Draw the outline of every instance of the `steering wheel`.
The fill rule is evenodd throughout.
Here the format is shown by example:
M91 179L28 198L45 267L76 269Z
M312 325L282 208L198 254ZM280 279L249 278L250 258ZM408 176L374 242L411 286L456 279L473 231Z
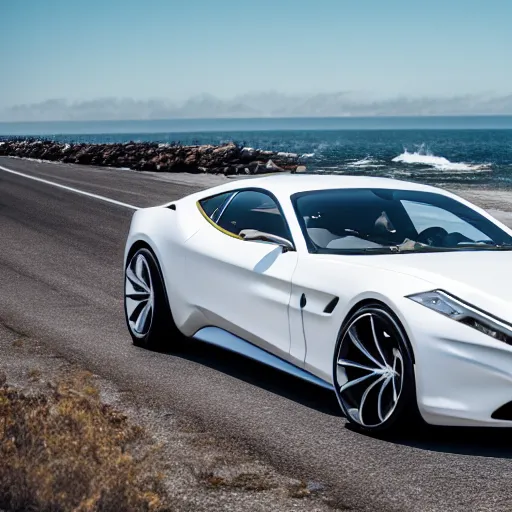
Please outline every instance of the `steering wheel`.
M432 246L442 246L443 239L449 234L444 228L438 227L431 227L425 229L419 233L416 239L418 242Z

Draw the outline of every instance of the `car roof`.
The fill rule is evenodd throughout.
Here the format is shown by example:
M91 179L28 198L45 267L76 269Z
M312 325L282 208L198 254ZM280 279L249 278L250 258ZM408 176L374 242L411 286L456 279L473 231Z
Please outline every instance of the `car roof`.
M389 178L365 176L323 174L301 174L283 173L257 177L236 179L228 183L214 187L205 192L213 194L246 188L260 188L265 189L280 197L294 195L292 194L308 191L347 188L379 188L423 191L445 193L441 189L421 184Z

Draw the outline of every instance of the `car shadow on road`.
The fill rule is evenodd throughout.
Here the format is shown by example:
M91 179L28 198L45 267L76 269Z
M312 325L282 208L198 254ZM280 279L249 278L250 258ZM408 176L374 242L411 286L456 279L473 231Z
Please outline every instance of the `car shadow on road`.
M432 451L456 454L498 458L512 458L512 428L441 427L424 426L418 433L420 435L411 435L410 439L404 438L401 443L416 448Z
M512 428L486 428L464 427L445 427L431 426L426 424L415 428L413 431L387 436L381 439L387 442L411 447L417 449L442 453L486 457L508 459L512 459ZM356 430L351 425L347 424L347 429Z
M246 357L221 348L190 339L176 351L172 351L172 355L203 365L291 400L322 413L343 418L343 414L338 404L334 393L330 391L282 372ZM512 428L476 428L436 427L424 424L408 432L378 438L383 442L398 444L422 450L463 455L502 458L512 458ZM347 423L345 428L357 430Z
M326 389L270 367L246 357L212 345L187 338L186 343L177 351L172 352L173 357L180 357L214 369L218 371L299 403L307 407L332 416L343 416L334 393Z

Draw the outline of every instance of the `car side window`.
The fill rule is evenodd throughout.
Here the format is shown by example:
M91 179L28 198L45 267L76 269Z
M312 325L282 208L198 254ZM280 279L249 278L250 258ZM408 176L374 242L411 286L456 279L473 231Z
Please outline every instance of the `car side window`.
M247 229L253 229L278 236L291 241L289 231L286 223L274 199L264 192L250 190L238 192L230 202L222 214L218 222L219 227L238 236L241 231Z
M203 199L199 201L200 206L209 218L213 218L218 211L224 203L233 193L232 191L220 194Z

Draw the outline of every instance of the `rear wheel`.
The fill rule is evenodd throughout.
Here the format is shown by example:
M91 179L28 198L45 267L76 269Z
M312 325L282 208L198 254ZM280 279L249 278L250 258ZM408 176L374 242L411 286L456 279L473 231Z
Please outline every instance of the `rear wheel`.
M162 349L176 343L180 334L173 320L159 267L157 262L152 252L146 248L140 248L129 258L125 271L125 314L128 327L134 344L140 346L152 349Z
M411 351L403 328L389 309L377 303L363 306L349 318L340 334L335 353L334 368L334 380L337 397L343 411L349 421L361 430L376 432L395 430L417 420L419 416L416 399L414 372Z

